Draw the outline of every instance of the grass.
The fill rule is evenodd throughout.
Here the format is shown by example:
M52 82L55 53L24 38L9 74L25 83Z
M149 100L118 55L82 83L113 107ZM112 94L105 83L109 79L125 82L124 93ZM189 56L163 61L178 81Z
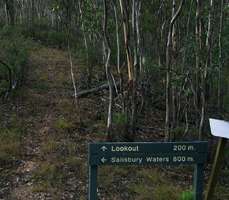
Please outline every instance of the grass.
M151 196L153 196L155 200L169 200L167 199L173 200L177 200L179 197L181 190L180 188L173 185L169 182L166 183L161 185L158 185L154 190L154 194L152 195L151 193Z
M39 187L37 188L34 188L34 190L38 190L38 188L40 188L41 191L42 187L42 186L46 186L43 188L61 188L62 184L63 185L65 178L64 174L63 173L61 165L57 163L53 163L46 161L44 162L42 162L38 168L36 170L33 175L33 179L37 184Z
M134 184L129 186L130 191L135 193L136 194L137 194L135 199L138 200L148 200L152 199L152 188L148 186L147 186L144 184Z
M65 147L67 151L68 154L71 155L75 155L76 157L77 146L78 144L74 142L68 141L67 140Z
M81 159L76 156L69 156L65 158L64 163L66 165L71 169L73 170L77 169L77 170L79 169L81 173L83 170L83 164L82 159Z
M177 184L175 185L171 184L171 180L164 175L160 170L160 169L155 168L153 169L142 169L136 174L136 178L137 182L130 184L128 188L130 193L134 194L134 199L139 200L169 200L167 199L174 200L192 200L185 197L187 196L187 192L182 192L183 188Z
M46 182L41 182L43 183L40 183L33 185L32 190L33 193L48 193L50 194L52 199L55 200L60 200L61 198L61 192L56 189L52 187Z
M47 91L49 90L49 86L46 82L42 81L40 82L38 82L34 83L33 88L35 90L38 92L42 92Z
M175 186L169 178L165 176L166 175L159 170L161 169L153 168L153 169L134 167L121 167L107 166L99 168L99 187L104 189L106 194L112 193L114 196L117 191L117 196L119 196L121 191L127 191L130 197L130 199L141 200L192 200L192 196L190 191L182 191L185 189L177 184Z
M140 170L137 175L142 178L145 179L145 180L147 183L152 185L153 184L160 184L164 182L165 181L163 176L158 169L142 169L144 170Z
M10 67L12 76L11 75L12 80L10 81L15 82L17 82L17 87L20 86L24 79L24 73L26 70L28 66L27 65L29 53L28 52L30 48L33 44L31 41L23 37L21 33L16 27L12 26L5 26L1 28L0 33L0 54L1 60L5 63ZM8 70L1 63L0 65L0 95L4 94L8 89L9 85L8 76Z
M57 141L54 140L54 138L49 138L46 142L41 145L41 149L42 153L46 155L47 154L54 153L59 149L60 145Z
M22 150L22 144L21 140L25 130L24 126L21 124L20 120L18 120L16 115L13 114L8 120L9 120L9 125L6 127L0 127L0 160L7 162L8 162L15 160L19 160L21 158Z
M182 192L180 197L179 200L193 200L194 198L193 191L185 191L183 192Z
M114 171L110 169L112 168L109 166L104 166L106 167L101 167L99 170L98 181L101 185L106 186L108 188L112 187L113 183Z
M73 102L69 101L69 99L62 97L64 98L62 98L58 100L58 104L57 107L58 105L58 110L64 115L70 115L68 114L72 112L74 107ZM56 125L58 126L57 122ZM61 119L63 119L62 117ZM75 119L74 120L75 122Z
M62 117L60 118L56 121L54 125L56 129L63 130L68 130L72 128L73 128L73 123L68 121L67 119L66 121L66 119Z
M217 199L229 200L229 189L228 191L229 186L228 179L229 173L229 169L226 167L221 169L219 177L217 183L215 191L214 199L219 200ZM225 161L229 159L226 158L229 156L226 156Z
M42 183L35 184L32 189L32 192L36 193L40 193L44 192L44 193L48 192L50 185L49 186L47 182L40 182Z

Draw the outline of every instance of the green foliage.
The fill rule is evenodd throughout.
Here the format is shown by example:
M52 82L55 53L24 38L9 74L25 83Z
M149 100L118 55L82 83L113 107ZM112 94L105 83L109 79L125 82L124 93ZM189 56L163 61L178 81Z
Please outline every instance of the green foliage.
M177 188L175 186L169 185L167 182L167 184L159 186L158 185L155 189L155 200L169 200L167 199L173 200L177 200L177 193L173 191L177 191Z
M47 91L49 88L47 83L43 81L44 82L38 82L34 83L33 88L39 92Z
M41 41L47 45L54 46L62 47L66 47L67 45L67 38L65 33L61 32L53 31L54 30L50 31L44 31L46 30L42 31L41 30L34 33L34 38Z
M177 127L172 130L173 135L178 139L182 139L184 135L185 131L185 126L180 125L180 126Z
M25 39L22 35L19 28L15 27L8 26L4 26L0 32L0 60L7 64L10 68L12 72L12 83L14 87L20 85L23 80L24 76L25 68L28 58L28 47L32 45L31 44L30 41ZM6 91L9 87L9 72L5 65L0 64L0 93L2 93Z
M48 187L54 187L62 185L64 178L64 176L60 166L59 166L54 163L44 162L45 163L41 163L37 170L34 172L33 179L37 182Z
M193 192L191 191L186 191L182 192L180 197L179 200L193 200L194 198Z
M125 113L115 113L113 117L114 119L113 120L116 125L126 125L127 123L127 117Z
M179 197L179 193L181 190L180 186L171 185L169 180L165 177L156 169L142 169L137 173L137 177L141 180L143 180L139 183L136 183L132 184L128 187L130 192L134 193L134 199L139 200L169 200L167 199L173 200L177 200Z
M103 10L101 8L97 8L96 13L94 8L93 1L91 0L84 0L82 4L83 10L84 11L83 16L83 22L85 26L85 29L86 33L90 34L91 33L95 33L93 32L99 33L101 29L102 28L100 23L98 23L102 20L103 14Z
M134 192L136 195L135 199L140 200L153 200L151 199L158 200L169 200L167 199L173 200L177 200L178 198L178 194L175 192L173 191L177 191L178 188L177 188L173 186L168 183L164 183L159 185L152 186L144 184L146 183L142 183L140 184L136 184L132 185L129 187L130 191Z
M138 185L133 185L128 188L133 192L137 194L137 197L134 199L141 200L151 200L153 195L152 194L152 188L148 187L143 184L136 184Z
M104 166L100 168L98 172L99 174L98 178L98 182L107 187L111 187L114 181L113 179L114 177L115 170L112 168L111 170L111 166Z
M5 162L11 161L17 159L20 155L21 141L21 137L20 132L18 129L14 128L9 129L5 128L7 129L1 129L0 132L0 161L7 161Z
M0 94L3 94L6 90L8 88L9 84L7 80L1 80L3 78L1 76L4 76L2 75L6 73L2 71L4 70L0 70L0 75L1 73L0 77L1 77L0 80Z
M73 126L73 124L72 123L67 121L67 120L63 118L59 118L56 122L55 124L55 128L62 130L68 130L72 128Z
M60 144L52 138L49 138L43 145L42 143L41 149L42 153L46 155L52 153L56 152L60 148Z
M222 182L217 184L216 186L215 193L213 199L222 200L220 199L224 200L228 200L229 198L228 184L224 184L226 183L223 181ZM229 176L223 176L225 179L226 181L226 178Z
M82 171L81 167L83 167L82 159L77 158L77 156L75 155L73 156L69 156L65 158L64 162L69 168L74 169L79 169L79 167Z
M0 164L1 162L2 161L9 162L20 158L22 151L21 153L22 148L21 139L25 132L25 128L22 124L21 122L16 115L12 114L9 118L8 121L9 125L6 127L0 125Z

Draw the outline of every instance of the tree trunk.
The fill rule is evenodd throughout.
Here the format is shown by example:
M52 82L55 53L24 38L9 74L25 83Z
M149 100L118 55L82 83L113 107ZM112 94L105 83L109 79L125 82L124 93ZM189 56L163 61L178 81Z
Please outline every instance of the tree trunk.
M122 73L120 67L120 43L119 28L118 19L117 10L117 6L114 0L112 0L112 3L114 12L115 20L116 34L116 38L117 54L117 60L116 62L119 79L119 90L121 98L123 110L124 113L124 105L125 107L123 95L122 81L123 83L122 78Z
M170 135L170 131L171 109L171 50L172 36L173 28L174 24L178 18L181 12L182 8L184 4L184 0L181 0L179 7L174 15L171 20L170 23L168 35L168 37L166 49L166 88L166 108L165 127L165 140L167 140L167 141L171 139Z
M7 23L10 25L15 25L15 11L14 0L5 0L6 9L7 13Z
M89 51L87 38L86 34L84 21L83 16L82 5L81 0L79 0L78 3L80 15L81 22L82 32L83 32L84 44L86 53L87 65L87 69L89 84L90 86L91 72L91 67L89 63Z
M127 59L128 69L128 78L129 82L133 82L134 76L133 64L133 60L131 54L129 43L130 41L130 37L129 24L129 13L128 6L129 8L128 1L119 0L120 4L121 11L123 23L124 38L125 46L126 55Z
M222 53L222 30L223 26L224 10L224 0L221 0L220 16L220 20L219 25L220 23L218 38L219 41L218 42L219 53L218 58L219 65L218 72L218 85L217 102L218 108L218 112L219 114L222 108L222 90L222 72L223 68Z
M205 65L203 73L201 77L201 116L199 128L199 140L202 140L202 134L204 125L206 110L207 103L206 102L206 88L208 72L210 65L211 65L212 51L211 46L212 48L211 42L212 44L212 23L214 4L214 0L210 0L210 8L208 20L208 28L206 40L206 54L207 52L206 58Z
M68 40L68 50L70 65L71 78L74 91L74 100L76 109L78 112L78 117L80 126L82 124L81 115L81 111L79 97L77 91L77 89L76 82L74 73L73 68L72 56L70 46L69 37Z
M201 80L201 76L202 60L202 52L203 52L202 48L203 46L202 41L202 37L203 27L201 22L202 20L202 1L200 0L196 0L196 25L195 29L196 39L196 60L195 79L195 88L194 103L196 110L196 117L195 115L196 120L196 124L198 124L201 115L200 106L200 92L201 88L200 84ZM197 126L198 128L198 125Z
M108 140L112 140L112 132L111 134L112 129L112 125L113 107L113 81L110 66L110 60L111 50L110 46L109 37L107 31L107 15L108 11L107 0L103 0L104 6L104 16L103 27L104 39L106 56L106 60L105 64L106 74L108 82L109 88L109 102L108 109L107 124L107 128Z

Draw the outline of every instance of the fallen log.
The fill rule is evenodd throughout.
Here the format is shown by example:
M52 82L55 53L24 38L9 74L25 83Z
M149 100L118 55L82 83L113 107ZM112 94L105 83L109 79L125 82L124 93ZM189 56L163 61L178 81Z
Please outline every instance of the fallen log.
M77 92L77 93L76 97L78 98L82 98L94 93L96 93L106 89L109 89L109 87L108 83L104 84L103 84L94 88L92 88L90 89Z

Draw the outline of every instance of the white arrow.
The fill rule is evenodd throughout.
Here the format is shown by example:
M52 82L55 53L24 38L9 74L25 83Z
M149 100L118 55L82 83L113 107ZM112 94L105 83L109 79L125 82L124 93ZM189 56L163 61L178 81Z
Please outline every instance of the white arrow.
M104 163L108 160L103 157L101 160L102 163Z
M102 146L101 149L102 151L106 151L107 149L107 147L106 146Z

